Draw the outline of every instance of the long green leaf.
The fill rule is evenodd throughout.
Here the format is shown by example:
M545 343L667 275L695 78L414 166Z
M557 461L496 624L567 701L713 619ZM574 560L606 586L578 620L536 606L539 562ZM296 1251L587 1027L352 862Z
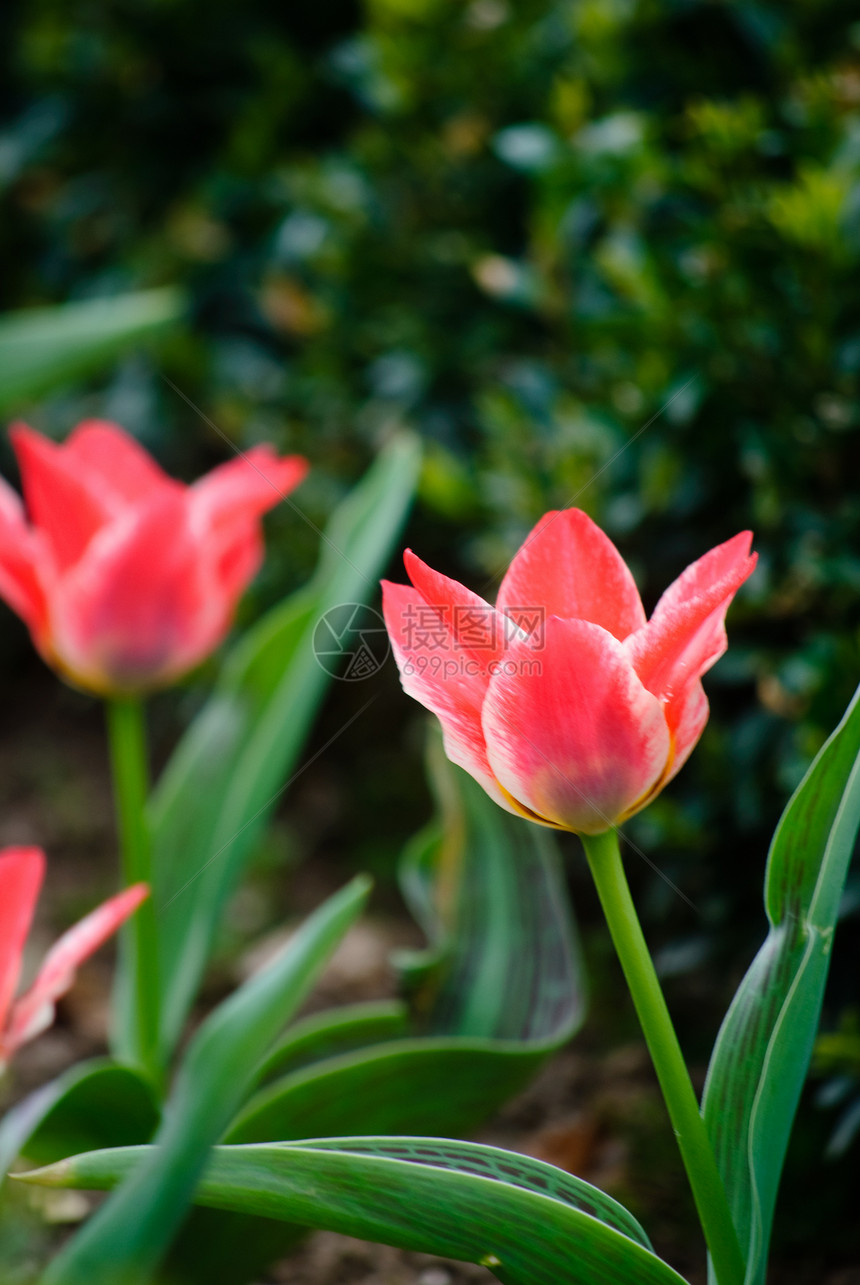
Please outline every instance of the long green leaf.
M154 900L159 914L163 1018L162 1049L165 1062L178 1041L208 961L223 911L295 765L330 679L315 659L312 642L316 622L328 609L346 602L363 602L376 593L378 578L411 502L420 456L414 439L403 436L392 441L357 488L337 510L325 533L320 564L310 585L271 611L237 646L225 665L218 687L179 744L158 785L151 806L154 854ZM120 1011L117 1043L119 1051L127 1052Z
M307 993L319 971L361 909L370 888L367 879L359 878L326 902L304 924L276 959L212 1012L194 1036L184 1058L159 1131L145 1161L53 1262L43 1278L45 1285L114 1285L145 1281L160 1261L184 1216L212 1144L218 1139L248 1093L258 1068L286 1022Z
M7 314L0 318L0 413L12 410L64 381L84 376L112 361L133 343L179 321L186 307L184 295L171 287L99 299L89 300Z
M786 808L771 844L765 879L765 907L770 926L767 937L736 994L717 1039L706 1084L703 1109L747 1262L747 1285L762 1285L778 1186L792 1124L807 1071L819 1019L839 903L860 820L860 689L837 729L823 747Z
M368 1138L328 1138L295 1144L216 1148L194 1198L214 1208L296 1221L406 1248L485 1264L504 1285L679 1285L683 1279L651 1250L645 1233L625 1208L585 1182L540 1161L488 1147L428 1138ZM145 1147L75 1157L29 1176L31 1180L57 1186L108 1188L146 1159Z

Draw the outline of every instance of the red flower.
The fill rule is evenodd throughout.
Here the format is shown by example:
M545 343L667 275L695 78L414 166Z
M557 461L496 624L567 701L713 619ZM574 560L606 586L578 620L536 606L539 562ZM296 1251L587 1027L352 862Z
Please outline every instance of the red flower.
M0 1068L20 1046L34 1038L53 1023L55 1002L73 986L77 966L103 943L149 894L147 884L137 884L106 901L59 938L47 955L31 987L16 1001L14 997L19 977L22 956L44 874L45 854L36 847L10 847L0 852Z
M19 496L0 478L0 595L24 619L43 658L78 685L101 694L132 693L171 683L207 656L224 639L238 600L264 556L259 518L300 482L308 467L301 457L278 458L269 446L257 446L188 487L168 477L135 440L114 424L91 420L78 426L62 446L21 425L11 430L31 525L27 524Z
M736 591L754 569L749 532L738 535L692 564L664 594L648 622L630 571L610 540L581 510L546 513L521 547L502 582L495 609L458 583L432 570L407 550L405 562L413 587L382 582L384 614L404 689L441 719L447 756L471 774L502 807L545 825L592 835L607 830L643 808L682 767L707 722L708 706L700 679L727 648L723 619Z

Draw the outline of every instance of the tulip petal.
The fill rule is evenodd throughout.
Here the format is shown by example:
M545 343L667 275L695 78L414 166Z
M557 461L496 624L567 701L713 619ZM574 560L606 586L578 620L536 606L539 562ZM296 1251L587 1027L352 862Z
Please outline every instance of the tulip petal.
M481 711L489 680L490 658L481 657L460 648L448 628L449 616L428 603L420 591L409 586L383 581L383 612L404 691L437 716L442 725L445 750L449 759L463 768L499 803L509 811L514 811L499 789L487 759L481 722ZM493 609L452 580L452 595L475 601L492 614ZM455 595L454 585L462 594Z
M483 707L482 723L490 768L506 791L539 818L581 833L601 833L630 811L663 775L672 748L661 702L646 690L634 671L622 645L606 630L587 621L550 618L546 623L544 646L539 649L524 641L511 646L498 673L491 678Z
M0 1058L2 1058L3 1032L9 1010L19 978L21 958L29 931L44 874L45 860L43 852L36 847L9 847L0 854Z
M674 778L686 761L700 738L709 717L709 704L700 680L697 680L687 686L685 690L666 704L665 715L673 741L673 757L663 784Z
M258 519L283 499L302 481L308 470L307 461L298 456L278 457L272 448L263 445L252 448L239 457L217 467L189 489L190 520L208 546L223 593L238 597L256 573L263 559L263 542Z
M136 884L106 901L62 935L50 950L33 984L13 1006L4 1043L5 1051L9 1054L47 1028L53 1020L55 1002L73 986L77 967L106 941L148 895L149 890L147 884Z
M18 495L4 480L0 478L0 596L21 617L37 638L41 638L47 621L48 609L45 586L51 579L50 557L39 534L27 526L21 501Z
M451 644L471 655L481 668L486 670L502 656L508 643L526 635L509 618L460 583L432 569L407 548L404 553L404 563L411 581L422 597L426 608L437 613L440 622L447 631Z
M191 487L192 507L195 517L204 521L210 527L238 518L258 517L283 500L302 481L308 470L307 461L299 456L278 457L272 447L260 445L213 469Z
M649 622L628 639L626 645L633 665L646 687L656 695L666 698L678 695L712 666L728 647L723 620L734 595L756 566L756 555L749 553L751 533L744 532L712 550L690 566L662 596Z
M59 586L54 639L57 660L73 678L92 690L108 692L133 691L165 683L192 667L219 642L228 626L235 603L220 593L207 555L189 526L185 488L175 483L158 491L152 501L99 533L80 563Z
M62 448L69 462L80 476L88 476L100 491L106 502L115 513L119 513L129 505L145 500L157 487L171 481L146 450L136 439L119 426L108 421L88 420L81 423L75 428Z
M629 568L610 540L582 510L569 509L547 513L536 525L514 558L499 590L497 609L513 617L528 630L527 616L536 610L565 619L581 619L600 625L620 640L642 627L646 618L639 594Z
M61 573L78 560L95 534L111 517L110 505L93 477L77 468L65 449L23 425L17 425L9 432L19 464L25 499L31 521L43 533L58 569Z

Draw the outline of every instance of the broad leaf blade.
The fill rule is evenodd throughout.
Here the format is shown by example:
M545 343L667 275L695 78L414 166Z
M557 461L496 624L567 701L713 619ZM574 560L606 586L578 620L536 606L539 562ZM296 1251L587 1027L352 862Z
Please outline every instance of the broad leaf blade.
M32 1160L47 1163L82 1150L129 1145L149 1140L158 1125L159 1111L149 1083L130 1068L116 1065L104 1059L95 1059L76 1066L26 1097L7 1112L0 1123L0 1182L17 1155L24 1153Z
M410 1026L408 1007L399 999L357 1003L314 1014L294 1024L288 1033L273 1049L260 1068L261 1080L335 1056L408 1035Z
M163 1050L165 1059L174 1048L204 972L223 911L294 767L330 678L314 657L312 641L317 620L332 607L345 602L364 602L377 591L377 581L411 501L420 456L411 437L392 440L365 478L335 513L324 537L320 568L309 586L270 612L239 644L225 666L219 686L181 742L155 791L151 811L154 844L155 900L161 921L161 974L163 982Z
M307 993L319 971L361 909L370 886L366 879L356 879L308 918L280 955L211 1013L194 1036L184 1058L153 1149L125 1185L106 1203L51 1265L44 1277L45 1285L125 1285L146 1281L164 1254L185 1214L211 1145L219 1138L251 1087L257 1070L286 1022Z
M768 936L737 992L718 1036L706 1082L703 1110L747 1262L747 1285L761 1285L765 1278L766 1261L777 1191L791 1128L809 1064L821 1008L839 902L860 821L860 691L837 729L825 744L787 806L773 838L765 878L765 906L770 924Z
M184 296L177 289L164 288L101 299L81 301L0 316L0 412L5 412L35 398L57 384L82 376L112 361L135 342L178 321L185 310Z
M430 747L430 769L441 812L441 830L430 829L406 854L401 872L404 895L430 937L432 952L423 959L415 1000L425 1015L430 1032L554 1047L572 1035L584 1019L586 998L584 971L578 939L554 841L548 831L510 816L493 803L471 777L449 763L435 734Z
M229 1142L258 1142L295 1139L324 1130L345 1132L370 1126L386 1134L405 1131L456 1136L470 1132L496 1108L523 1088L546 1056L546 1051L491 1041L428 1037L388 1042L384 1045L336 1057L283 1077L256 1093L225 1135Z
M444 816L412 843L405 856L405 885L410 903L433 940L422 960L414 996L416 1036L341 1055L287 1073L260 1089L226 1135L230 1142L263 1142L371 1128L376 1132L467 1133L524 1085L544 1058L574 1034L584 1014L584 981L578 942L553 842L543 830L505 815L468 776L439 755L433 759L435 786Z
M485 1264L506 1285L680 1285L683 1279L652 1252L642 1229L624 1208L585 1182L541 1162L485 1146L423 1138L343 1138L279 1145L216 1148L195 1198L215 1208L296 1221L406 1248ZM78 1156L30 1178L53 1185L108 1187L145 1158L146 1148Z

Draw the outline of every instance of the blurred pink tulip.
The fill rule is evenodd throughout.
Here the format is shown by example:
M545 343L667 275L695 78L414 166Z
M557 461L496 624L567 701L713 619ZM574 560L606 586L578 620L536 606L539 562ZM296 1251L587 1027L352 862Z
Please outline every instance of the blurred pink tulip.
M455 581L437 573L407 550L404 561L413 586L383 582L384 614L404 690L440 718L447 756L466 770L507 810L548 826L588 834L602 833L640 810L671 780L689 756L707 722L708 706L700 679L727 648L724 618L734 594L755 568L750 533L741 533L694 562L662 596L649 622L630 571L609 538L579 509L546 513L519 550L502 582L495 609Z
M62 446L21 425L10 433L19 462L29 525L19 495L0 478L0 596L23 618L42 657L77 685L104 695L132 694L171 683L202 660L225 638L238 600L263 559L260 518L302 480L308 467L302 457L278 457L269 446L257 446L188 486L169 478L138 443L115 424L91 420L80 424Z
M59 938L47 955L32 985L19 999L13 999L19 978L23 952L44 874L45 858L41 849L33 847L10 847L0 851L0 1068L4 1065L20 1046L34 1038L52 1024L56 1000L66 993L74 983L77 966L105 941L148 895L148 886L138 883L106 901Z

